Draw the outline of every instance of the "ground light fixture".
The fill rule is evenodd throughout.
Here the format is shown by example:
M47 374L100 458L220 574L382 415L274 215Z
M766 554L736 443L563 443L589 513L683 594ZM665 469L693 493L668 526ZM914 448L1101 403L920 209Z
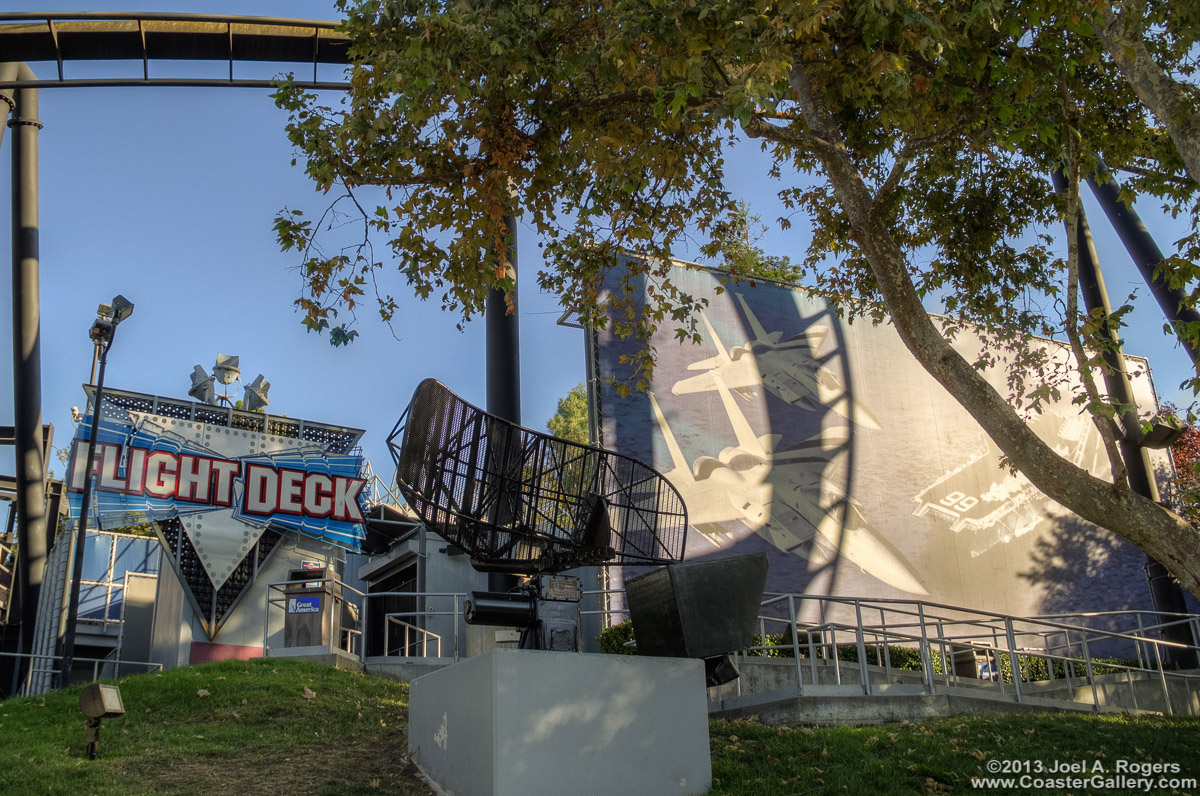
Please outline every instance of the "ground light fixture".
M86 459L88 466L88 475L84 483L77 526L71 580L71 588L58 679L58 687L65 687L70 681L73 664L86 534L87 519L90 512L94 463L103 396L104 378L108 352L111 348L117 326L132 315L134 304L118 294L110 304L100 303L97 312L97 317L89 331L89 336L96 348L99 368L92 411L90 434Z
M123 716L125 712L119 686L112 684L91 683L84 688L80 695L80 708L86 718L85 736L87 757L91 760L96 759L101 719Z

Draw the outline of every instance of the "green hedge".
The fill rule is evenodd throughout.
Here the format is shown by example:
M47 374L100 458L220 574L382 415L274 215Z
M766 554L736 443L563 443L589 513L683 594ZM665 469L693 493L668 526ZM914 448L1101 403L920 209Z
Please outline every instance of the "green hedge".
M600 633L597 639L599 652L609 654L636 655L636 650L633 646L626 647L625 643L634 639L632 623L628 620L619 624L608 627Z
M778 634L754 634L752 646L758 648L747 651L749 657L793 658L793 649L791 635L785 631ZM636 654L636 648L624 646L634 637L631 622L626 621L605 629L598 637L599 652L611 654ZM920 671L922 667L919 651L916 647L890 645L886 646L888 662L893 670ZM1050 680L1047 659L1036 655L1017 654L1022 681ZM1093 660L1093 672L1097 675L1120 673L1125 670L1114 666L1137 666L1137 660L1104 658ZM836 654L839 661L858 663L858 644L837 644ZM998 662L1001 681L1012 683L1010 656L1004 652L993 656ZM866 662L870 665L883 666L880 645L866 645ZM940 649L935 647L929 651L934 674L942 674L946 671ZM1064 661L1053 661L1053 677L1057 679L1066 677ZM1087 675L1083 662L1074 664L1073 678ZM800 657L808 657L809 648L806 638L801 638L799 645ZM814 649L819 657L827 654L828 647L819 645L814 641Z

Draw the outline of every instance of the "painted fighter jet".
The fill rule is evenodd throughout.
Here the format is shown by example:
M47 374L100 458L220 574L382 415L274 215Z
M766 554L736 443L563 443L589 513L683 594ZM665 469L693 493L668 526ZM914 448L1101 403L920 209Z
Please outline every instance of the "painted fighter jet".
M832 411L860 427L880 429L879 421L865 405L849 396L844 386L826 364L826 359L816 356L831 332L830 326L812 323L803 333L782 341L781 331L767 333L740 293L736 295L754 334L754 339L727 352L707 317L701 312L701 318L718 352L716 356L689 365L687 369L706 371L700 375L679 381L672 388L673 394L679 395L716 390L714 374L719 374L730 389L747 398L755 388L762 387L788 403L809 411Z
M976 557L999 544L1007 543L1031 531L1047 517L1047 498L1022 474L1010 475L998 465L1002 454L991 438L984 437L980 446L967 462L948 472L912 498L917 505L913 513L917 516L931 515L947 522L952 532L970 531L974 537L971 555ZM1067 415L1048 411L1031 421L1031 428L1061 455L1102 478L1110 477L1109 465L1097 440L1094 427L1086 414Z
M718 548L733 540L733 533L722 524L740 521L780 549L806 557L814 565L826 564L840 555L883 582L911 594L928 595L917 572L902 554L865 521L858 506L834 483L849 443L848 429L831 428L787 450L775 451L780 435L756 435L735 402L722 374L716 370L708 374L720 396L737 438L737 445L723 449L717 457L701 456L689 466L653 393L650 397L653 411L667 444L675 468L665 474L684 499L692 525Z

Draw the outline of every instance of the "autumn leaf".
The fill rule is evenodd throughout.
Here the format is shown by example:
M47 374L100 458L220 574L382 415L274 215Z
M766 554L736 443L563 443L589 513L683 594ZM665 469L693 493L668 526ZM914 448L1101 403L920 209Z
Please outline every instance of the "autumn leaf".
M308 686L304 686L303 698L308 700L315 699L316 693L309 688Z
M211 693L205 689L200 689L196 692L198 697L203 698L208 697Z

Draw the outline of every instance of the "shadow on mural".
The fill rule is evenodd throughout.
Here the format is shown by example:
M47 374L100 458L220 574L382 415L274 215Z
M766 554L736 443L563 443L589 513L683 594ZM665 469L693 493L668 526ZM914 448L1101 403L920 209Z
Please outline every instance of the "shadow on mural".
M771 565L768 592L923 600L1024 616L1060 611L1149 607L1138 551L1075 517L1000 465L1001 453L968 414L914 360L890 326L847 322L803 290L765 283L721 285L721 272L680 264L670 274L677 287L709 303L696 320L703 344L677 343L670 328L660 329L652 341L659 360L649 392L620 399L608 380L621 379L630 344L603 330L597 337L595 370L601 382L600 416L603 445L653 464L680 490L690 512L689 558L768 551ZM1100 477L1109 477L1108 465L1091 422L1065 398L1030 422L1039 435L1063 454ZM955 343L969 359L977 355L982 342L963 332ZM1143 406L1153 406L1153 391L1144 375L1134 387ZM1121 570L1121 577L1093 577L1088 573L1100 565ZM986 374L1003 389L1003 372Z

